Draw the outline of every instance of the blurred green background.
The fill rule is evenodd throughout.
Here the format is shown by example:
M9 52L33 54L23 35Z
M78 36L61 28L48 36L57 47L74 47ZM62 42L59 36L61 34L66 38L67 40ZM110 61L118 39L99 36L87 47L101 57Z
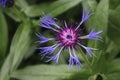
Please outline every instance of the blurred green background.
M4 8L0 6L0 80L120 80L120 0L14 0L12 4L7 4L6 8ZM49 37L52 36L51 32L48 30L40 28L38 25L40 22L39 18L44 14L49 14L53 17L58 18L62 23L64 20L68 23L73 25L78 24L81 20L83 7L85 9L85 13L91 11L93 14L82 26L84 29L85 34L89 33L93 27L97 30L103 30L102 36L103 40L102 42L89 40L90 41L85 41L85 44L91 47L94 47L99 49L98 51L94 51L95 57L90 58L89 56L85 54L83 58L80 52L76 52L79 58L83 65L78 71L76 71L76 67L74 66L70 69L68 69L68 60L69 56L67 51L64 51L60 58L59 64L55 66L53 62L46 63L44 58L42 60L40 54L39 56L40 51L35 49L38 47L43 45L36 44L35 41L39 39L35 36L35 32L39 32L44 35ZM91 66L89 67L86 62L84 58L84 57L88 60ZM53 43L48 43L44 45L49 45Z

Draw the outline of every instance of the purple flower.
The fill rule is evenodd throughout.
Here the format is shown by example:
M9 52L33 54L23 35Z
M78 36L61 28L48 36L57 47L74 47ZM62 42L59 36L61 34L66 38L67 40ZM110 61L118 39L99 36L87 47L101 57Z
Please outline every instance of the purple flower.
M47 38L39 34L36 34L40 40L36 42L41 43L49 42L48 41L54 40L55 44L52 46L47 47L43 47L37 48L41 50L41 56L45 57L45 56L49 59L45 62L48 62L52 60L54 60L56 64L58 64L60 55L64 49L68 49L69 51L69 53L70 57L68 61L69 63L69 67L73 66L75 63L78 69L81 65L81 64L77 56L76 57L76 52L77 48L75 47L79 47L79 46L85 49L89 56L93 56L92 51L92 50L96 50L98 49L94 48L87 47L81 44L81 40L84 39L90 39L97 40L101 40L101 37L98 35L102 32L101 30L97 32L94 31L94 29L87 35L85 35L81 36L80 30L79 30L82 23L87 20L90 16L92 14L86 14L83 10L83 14L81 22L77 25L79 26L72 26L72 27L67 25L66 21L64 25L64 26L61 27L57 25L57 24L49 15L43 16L45 17L40 18L41 22L39 25L42 27L52 30L55 34L55 37L53 38ZM55 52L56 48L59 50L55 55L51 56L51 54L53 54Z
M12 3L12 0L0 0L0 4L3 5L1 6L5 8L7 4L8 3Z

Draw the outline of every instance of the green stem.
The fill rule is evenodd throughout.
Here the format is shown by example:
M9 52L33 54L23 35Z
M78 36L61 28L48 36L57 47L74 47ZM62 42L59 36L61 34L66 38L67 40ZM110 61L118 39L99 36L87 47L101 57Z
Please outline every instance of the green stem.
M84 58L85 62L87 65L87 66L92 73L92 68L91 67L90 62L84 53L81 49L80 47L79 49L81 53L83 58Z

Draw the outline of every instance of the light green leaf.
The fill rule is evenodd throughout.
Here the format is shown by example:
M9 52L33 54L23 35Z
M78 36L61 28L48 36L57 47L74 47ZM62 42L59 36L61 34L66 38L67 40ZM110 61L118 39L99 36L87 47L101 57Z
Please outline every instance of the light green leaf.
M79 4L82 0L75 0L77 1L71 0L59 0L52 2L48 3L44 3L39 5L34 5L27 7L24 11L26 15L30 17L34 17L39 16L44 13L49 14L51 14L51 16L56 16L62 13L75 6Z
M18 22L19 22L21 21L26 22L26 18L27 18L25 14L24 14L22 10L21 10L17 7L16 6L12 6L12 7L4 9L4 12L10 17L14 20Z
M15 5L19 6L23 11L24 9L25 8L28 6L28 2L27 4L26 0L15 0Z
M68 65L55 65L57 66L53 65L55 66L49 65L37 65L33 66L29 66L24 68L25 69L18 70L12 73L11 76L11 77L23 80L51 80L62 79L70 77L75 71L76 73L76 69L74 66L72 69L68 70Z
M11 45L9 54L4 63L1 70L1 79L0 80L9 80L10 76L9 76L12 71L13 73L14 69L15 71L16 69L19 65L22 60L25 56L27 54L31 54L34 50L33 46L32 48L31 46L31 42L32 38L31 40L30 35L31 28L29 23L25 23L27 24L23 24L18 27L17 32L16 32L12 41L12 44ZM29 48L30 50L32 52L29 52Z
M10 17L16 21L20 21L22 20L18 17L20 16L18 11L16 10L18 9L12 8L7 8L3 10L5 11L5 13Z
M87 80L88 78L91 74L88 69L85 68L87 67L81 67L80 70L76 71L76 67L74 66L70 69L69 70L68 65L36 65L34 66L29 66L24 68L20 70L18 70L12 73L11 76L11 77L22 80L50 80L48 79L53 80L77 80L81 79L83 80Z
M34 49L35 46L31 46L32 39L31 39L30 35L31 31L31 27L29 23L25 24L20 25L14 37L11 45L10 51L11 55L13 53L14 54L11 67L11 71L17 68L17 67L20 63L21 61L25 56L26 55L30 54L34 51L35 47Z

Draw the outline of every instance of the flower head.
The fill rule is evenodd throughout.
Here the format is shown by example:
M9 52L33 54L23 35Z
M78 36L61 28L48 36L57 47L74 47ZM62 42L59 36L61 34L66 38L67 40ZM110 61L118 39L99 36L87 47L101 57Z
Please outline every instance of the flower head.
M85 14L84 10L83 13L83 14L81 22L77 25L79 26L72 26L72 27L67 25L66 21L64 25L64 26L61 27L58 25L57 24L54 20L55 19L53 19L48 15L45 16L40 18L41 22L39 25L42 27L52 30L54 33L55 31L55 37L53 38L47 38L43 36L40 34L36 34L39 38L41 40L37 41L37 42L41 44L42 43L49 42L47 41L54 40L55 44L52 45L54 46L44 47L37 48L41 50L41 56L45 57L46 55L48 59L46 62L48 62L52 60L55 60L56 64L59 62L59 58L61 53L62 53L63 49L68 49L69 51L69 55L70 57L68 61L69 63L69 67L74 66L72 65L76 64L77 68L81 66L81 64L76 54L76 50L78 50L75 48L79 46L85 49L89 56L90 56L94 55L92 54L92 50L97 50L96 48L92 48L84 46L81 42L82 39L86 39L101 40L101 37L98 35L102 32L101 30L97 32L94 31L94 29L87 35L82 36L80 30L79 30L82 23L87 20L90 16L92 14ZM54 54L56 55L51 56L51 53L52 55L55 51L57 47L59 49L58 53Z
M0 0L0 4L3 5L1 6L5 8L7 4L8 3L12 4L12 0Z

